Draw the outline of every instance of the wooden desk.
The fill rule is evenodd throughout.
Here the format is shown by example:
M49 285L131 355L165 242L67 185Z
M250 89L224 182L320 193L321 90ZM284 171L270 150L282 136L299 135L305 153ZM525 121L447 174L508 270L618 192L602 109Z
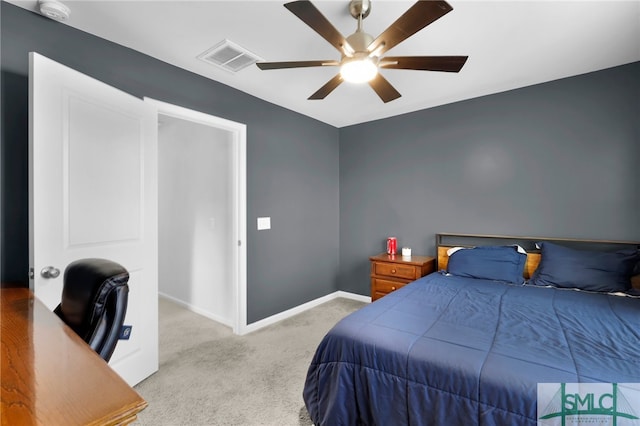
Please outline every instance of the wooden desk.
M1 341L1 396L0 417L2 425L115 425L126 424L135 420L138 413L147 406L146 401L111 369L92 349L26 288L2 288L0 301Z

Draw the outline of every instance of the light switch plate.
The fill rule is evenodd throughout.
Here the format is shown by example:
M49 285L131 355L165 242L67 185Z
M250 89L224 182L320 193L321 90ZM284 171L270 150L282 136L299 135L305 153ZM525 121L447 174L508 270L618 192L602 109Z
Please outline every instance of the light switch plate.
M271 229L271 218L269 217L258 217L257 220L257 229L260 230L266 230Z

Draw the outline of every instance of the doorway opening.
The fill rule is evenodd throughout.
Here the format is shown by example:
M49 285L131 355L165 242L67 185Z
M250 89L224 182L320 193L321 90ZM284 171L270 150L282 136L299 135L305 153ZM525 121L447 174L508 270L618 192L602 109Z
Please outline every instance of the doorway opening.
M246 125L151 99L146 100L158 109L158 288L159 294L199 314L231 327L235 334L244 334L246 327Z

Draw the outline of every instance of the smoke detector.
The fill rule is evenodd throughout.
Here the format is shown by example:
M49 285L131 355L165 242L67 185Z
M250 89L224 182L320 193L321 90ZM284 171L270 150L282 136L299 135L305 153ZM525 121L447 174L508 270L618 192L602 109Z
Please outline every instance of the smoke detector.
M51 19L58 21L64 21L68 19L70 15L70 8L60 2L56 0L39 0L39 5L40 13L45 16Z

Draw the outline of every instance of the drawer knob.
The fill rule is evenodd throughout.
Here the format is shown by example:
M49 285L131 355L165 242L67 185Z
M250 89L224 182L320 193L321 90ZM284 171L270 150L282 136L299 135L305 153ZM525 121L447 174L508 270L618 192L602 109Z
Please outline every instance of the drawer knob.
M390 289L393 291L397 290L396 289L396 287L394 286Z
M393 269L392 268L391 273L395 274L397 272L395 271L397 270Z

